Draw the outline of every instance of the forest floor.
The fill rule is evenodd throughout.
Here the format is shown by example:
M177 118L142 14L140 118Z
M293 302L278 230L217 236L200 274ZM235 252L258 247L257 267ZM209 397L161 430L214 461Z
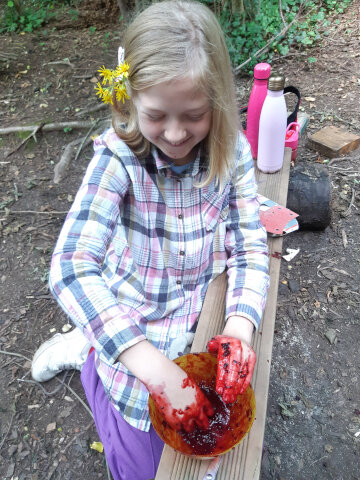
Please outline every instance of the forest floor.
M299 254L290 262L282 261L261 479L294 480L360 480L360 384L359 379L360 271L360 166L359 149L331 162L308 147L306 136L330 124L360 135L360 5L355 2L344 14L334 17L329 35L314 49L292 51L284 58L273 58L272 69L286 74L287 84L298 87L302 95L302 107L311 117L305 134L300 140L296 164L322 164L329 172L332 191L332 217L330 225L324 230L297 231L284 238L284 248L300 248ZM0 478L18 480L83 479L108 478L103 455L89 446L99 439L86 406L78 372L70 372L42 385L31 383L30 368L32 356L42 342L68 325L68 321L49 293L47 283L50 257L60 229L92 154L91 146L86 147L70 165L63 180L54 184L54 168L67 144L88 132L89 127L84 130L64 128L50 132L40 132L15 151L27 134L0 135L0 305L0 382ZM93 92L99 66L114 64L120 36L114 33L115 29L76 29L75 25L70 29L46 29L30 34L0 36L0 51L17 51L15 59L0 64L0 126L37 125L46 122L92 121L107 115L107 111L86 113L87 109L99 105ZM238 77L239 105L246 104L253 80L244 74ZM308 62L308 56L318 59L313 63Z

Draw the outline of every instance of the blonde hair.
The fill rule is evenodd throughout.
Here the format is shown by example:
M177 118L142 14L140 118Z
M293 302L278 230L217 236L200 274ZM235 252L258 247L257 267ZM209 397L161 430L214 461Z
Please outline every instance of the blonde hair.
M194 1L165 1L152 5L142 12L129 26L124 37L125 60L130 66L128 80L131 99L135 99L137 92L160 83L190 76L194 80L194 84L203 88L208 96L212 110L212 118L210 130L206 140L206 149L209 161L207 179L197 186L205 186L215 179L221 187L228 178L234 163L234 154L239 123L236 103L234 82L228 53L221 28L215 16L206 6ZM113 126L117 134L132 150L140 158L150 153L150 142L143 137L139 128L136 108L132 100L123 103L115 100L113 108Z

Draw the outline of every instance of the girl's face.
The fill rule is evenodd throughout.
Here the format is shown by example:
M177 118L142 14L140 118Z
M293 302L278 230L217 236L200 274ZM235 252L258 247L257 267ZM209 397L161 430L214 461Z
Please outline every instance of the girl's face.
M182 165L193 160L196 154L194 147L206 137L210 130L212 114L210 103L204 92L195 86L191 78L184 78L162 83L145 89L137 93L135 100L135 105L137 109L140 129L144 137L158 148L177 165Z

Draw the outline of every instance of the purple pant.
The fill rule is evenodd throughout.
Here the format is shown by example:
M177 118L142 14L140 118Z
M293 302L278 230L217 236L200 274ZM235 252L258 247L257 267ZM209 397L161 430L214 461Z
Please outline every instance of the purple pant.
M94 351L88 357L81 371L81 379L89 405L93 413L96 427L101 441L104 447L105 455L114 480L148 480L155 477L164 444L157 434L152 425L149 432L138 430L127 423L106 396L102 383L96 371L94 359Z

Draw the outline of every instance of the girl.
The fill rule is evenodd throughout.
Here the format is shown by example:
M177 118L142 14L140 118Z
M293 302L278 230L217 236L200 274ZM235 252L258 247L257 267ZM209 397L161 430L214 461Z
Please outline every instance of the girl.
M155 476L163 445L150 424L147 404L149 391L163 409L165 419L177 429L191 430L195 423L206 430L213 409L201 391L169 357L174 343L194 332L209 283L226 269L228 277L224 334L209 341L209 350L229 359L218 363L217 391L226 402L232 402L249 384L255 362L255 354L250 346L254 327L258 327L264 307L268 283L266 234L260 222L253 164L249 146L239 128L232 72L222 32L214 15L200 3L170 1L152 5L137 17L127 30L124 40L125 61L117 72L123 71L120 95L113 94L113 127L95 140L95 154L62 229L53 255L50 276L50 288L60 305L81 331L53 338L35 354L32 371L35 379L44 380L71 366L82 367L81 377L110 469L115 479L148 479ZM91 344L95 351L86 356Z

